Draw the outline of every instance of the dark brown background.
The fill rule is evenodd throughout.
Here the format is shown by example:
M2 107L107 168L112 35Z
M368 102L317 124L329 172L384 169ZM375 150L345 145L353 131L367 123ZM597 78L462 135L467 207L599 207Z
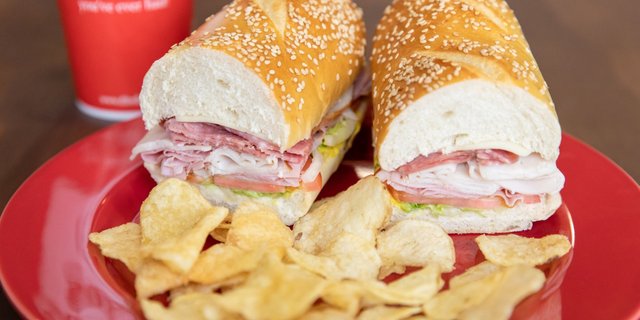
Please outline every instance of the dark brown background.
M610 157L627 171L636 181L640 180L640 45L640 1L632 0L510 0L550 88L564 131L583 140ZM73 105L74 97L65 48L55 1L29 0L0 0L0 7L0 200L0 208L4 206L18 186L40 165L60 150L87 135L110 124L83 116ZM370 36L389 0L356 0L363 7ZM208 15L218 10L227 0L195 0L194 27ZM17 318L16 314L4 295L0 294L0 319Z

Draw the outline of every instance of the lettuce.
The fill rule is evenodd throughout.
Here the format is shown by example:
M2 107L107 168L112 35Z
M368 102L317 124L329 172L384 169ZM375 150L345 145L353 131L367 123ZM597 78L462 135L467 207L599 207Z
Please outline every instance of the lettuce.
M428 209L433 217L437 218L445 215L445 210L452 206L441 204L427 204L404 202L398 201L394 199L393 203L405 213L410 213L416 210L424 209ZM483 218L486 217L481 211L483 211L479 209L471 208L458 208L462 211L476 214Z
M245 196L252 198L256 198L267 197L274 198L287 197L291 195L292 191L288 190L283 192L275 192L271 193L265 192L259 192L250 190L234 189L230 189L233 193Z
M322 144L326 146L337 146L344 142L349 140L350 137L352 137L357 126L357 121L352 119L348 119L342 116L334 125L327 129L325 136L323 137Z
M344 128L346 127L347 122L345 118L343 116L340 120L335 123L332 127L328 128L328 129L326 132L327 135L335 135Z
M324 143L320 145L317 149L325 159L327 159L335 157L339 155L344 145L344 142L341 143L335 146L328 146L324 144Z
M431 214L436 217L444 215L444 210L450 206L439 204L423 204L417 203L403 202L397 201L396 204L400 209L406 213L409 213L416 210L421 209L429 209Z
M236 194L252 198L256 198L267 197L275 199L283 197L289 197L293 192L296 188L290 188L292 189L287 188L287 190L283 192L271 192L273 193L265 192L259 192L250 190L236 189L223 187L216 185L210 181L202 183L203 187L221 190L228 190Z

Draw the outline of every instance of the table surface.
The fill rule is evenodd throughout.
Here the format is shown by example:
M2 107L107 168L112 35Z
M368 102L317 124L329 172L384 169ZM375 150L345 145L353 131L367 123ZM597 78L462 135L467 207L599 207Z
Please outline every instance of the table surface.
M611 158L630 174L636 181L640 180L640 35L640 1L628 0L540 0L536 1L510 0L510 4L515 11L551 91L563 130L593 146ZM25 179L44 162L62 149L110 123L93 119L81 114L73 105L74 95L64 42L55 1L21 0L1 0L0 5L0 142L2 157L0 164L0 208L4 207L12 194ZM369 39L388 1L362 0L357 1L364 10ZM197 26L209 14L217 11L227 1L215 0L195 0L193 25ZM6 319L19 317L2 291L0 295L0 318Z

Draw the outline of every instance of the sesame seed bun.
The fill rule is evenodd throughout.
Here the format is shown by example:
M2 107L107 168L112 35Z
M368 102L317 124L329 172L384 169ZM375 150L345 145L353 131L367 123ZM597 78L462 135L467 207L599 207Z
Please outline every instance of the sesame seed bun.
M423 0L419 1L394 1L387 9L377 28L374 39L372 57L375 155L382 169L391 171L419 156L441 151L445 153L460 150L489 149L503 149L522 156L537 153L547 160L555 160L558 156L561 132L553 104L546 84L534 59L517 20L504 0L463 0L435 1Z
M324 2L317 0L294 1L276 0L236 0L208 20L190 36L153 64L145 77L140 97L145 126L150 129L166 118L174 117L179 121L191 121L214 123L254 135L278 145L282 151L309 137L327 112L330 106L350 88L363 65L365 33L361 10L350 0L335 0Z

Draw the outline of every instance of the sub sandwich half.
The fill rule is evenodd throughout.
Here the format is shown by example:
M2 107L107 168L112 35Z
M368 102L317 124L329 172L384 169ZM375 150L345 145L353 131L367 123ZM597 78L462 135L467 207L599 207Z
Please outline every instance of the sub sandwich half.
M367 102L365 94L369 84L363 68L365 37L361 10L349 0L316 1L256 0L236 0L210 18L190 36L153 64L145 77L140 97L144 123L149 132L133 149L133 156L140 154L146 167L157 182L170 177L186 179L198 187L205 197L214 203L232 208L244 201L256 201L270 206L277 210L283 222L290 225L306 212L323 186L337 167L359 129Z
M387 8L374 37L372 58L374 117L374 139L377 176L386 183L396 203L392 221L409 218L434 221L450 233L483 233L504 232L530 229L533 221L548 219L561 204L560 192L565 178L556 166L561 138L561 130L549 92L514 14L505 1L461 1L457 0L423 1L396 0Z

